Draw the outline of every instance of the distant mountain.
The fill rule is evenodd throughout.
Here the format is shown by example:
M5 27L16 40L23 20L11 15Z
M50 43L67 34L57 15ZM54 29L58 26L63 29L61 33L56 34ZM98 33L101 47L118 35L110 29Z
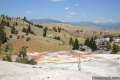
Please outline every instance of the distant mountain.
M90 26L88 27L93 26L97 26L95 23L91 22L65 22L72 25L81 26L86 27Z
M106 29L120 29L120 22L110 22L106 23L99 23L97 24L99 28L100 27Z
M55 23L61 23L70 24L75 26L88 27L94 27L102 29L120 29L120 22L99 22L101 23L95 22L86 21L78 22L63 22L58 20L52 19L33 19L30 21L36 24L42 24Z
M70 24L83 27L94 27L104 29L120 29L120 22L108 22L104 23L100 22L102 23L92 22L68 22L66 23Z
M40 24L49 23L61 23L63 22L58 20L52 19L33 19L30 21L36 24Z

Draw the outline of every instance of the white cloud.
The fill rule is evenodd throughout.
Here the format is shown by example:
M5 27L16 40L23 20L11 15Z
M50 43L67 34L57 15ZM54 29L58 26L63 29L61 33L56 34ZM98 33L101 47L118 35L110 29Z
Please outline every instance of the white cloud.
M66 6L65 10L69 10L71 8L67 7Z
M77 18L77 16L78 16L76 12L69 12L69 14L65 17L70 18Z
M55 2L60 2L65 0L50 0L48 1Z

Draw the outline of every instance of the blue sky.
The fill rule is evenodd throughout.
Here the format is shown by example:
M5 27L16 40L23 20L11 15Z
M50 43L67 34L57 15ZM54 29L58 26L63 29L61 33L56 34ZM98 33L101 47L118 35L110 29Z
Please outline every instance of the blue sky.
M99 22L116 21L120 21L120 0L0 0L0 14L6 14L12 16L25 16L30 19L35 19L46 18L55 19L63 21L75 21L79 22L80 21L95 21Z

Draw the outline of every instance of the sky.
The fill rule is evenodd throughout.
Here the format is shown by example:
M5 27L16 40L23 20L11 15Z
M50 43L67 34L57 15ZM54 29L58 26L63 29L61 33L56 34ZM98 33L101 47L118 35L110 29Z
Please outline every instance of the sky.
M49 19L54 19L67 22L72 22L87 21L104 22L110 22L108 21L115 22L119 22L120 20L120 0L0 0L0 14L5 14L11 16L25 16L29 19L44 19L42 18Z

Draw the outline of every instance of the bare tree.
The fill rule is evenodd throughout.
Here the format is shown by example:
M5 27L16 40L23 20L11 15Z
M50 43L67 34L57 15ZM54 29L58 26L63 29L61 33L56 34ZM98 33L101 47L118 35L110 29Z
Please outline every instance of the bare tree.
M79 52L78 61L78 71L81 71L81 57L80 59L81 55Z

